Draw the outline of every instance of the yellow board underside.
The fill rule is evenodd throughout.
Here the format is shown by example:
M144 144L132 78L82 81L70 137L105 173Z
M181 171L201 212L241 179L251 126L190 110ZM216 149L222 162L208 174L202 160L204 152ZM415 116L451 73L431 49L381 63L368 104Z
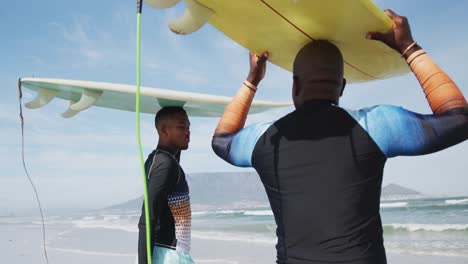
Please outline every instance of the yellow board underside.
M341 49L345 60L345 76L349 82L360 82L387 78L400 75L409 72L409 68L399 54L380 42L365 39L367 32L384 32L391 29L392 22L381 9L370 0L199 0L197 1L215 12L208 22L238 43L248 49L257 53L269 51L271 55L269 60L276 65L291 71L295 56L302 46L313 40L322 39L331 41Z

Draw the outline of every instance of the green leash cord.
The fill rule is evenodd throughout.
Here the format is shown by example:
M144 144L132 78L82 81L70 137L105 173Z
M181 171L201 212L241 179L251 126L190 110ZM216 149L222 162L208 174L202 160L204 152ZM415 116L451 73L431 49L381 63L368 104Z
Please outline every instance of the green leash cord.
M152 264L152 257L151 233L150 218L148 197L148 193L147 178L145 169L143 156L141 143L140 128L140 78L140 60L141 54L140 50L141 22L142 0L137 0L137 24L136 63L136 82L137 87L136 100L136 127L138 147L140 162L141 170L143 179L144 197L145 222L146 224L146 238L147 260L147 264Z

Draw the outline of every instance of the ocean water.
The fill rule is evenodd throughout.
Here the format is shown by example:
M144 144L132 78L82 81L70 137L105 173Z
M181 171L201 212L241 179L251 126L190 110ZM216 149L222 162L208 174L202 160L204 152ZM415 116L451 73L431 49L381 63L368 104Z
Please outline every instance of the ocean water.
M381 213L384 229L384 235L385 245L388 253L448 257L466 258L468 264L468 197L451 197L413 200L381 201ZM267 207L250 208L229 210L224 209L200 211L193 211L192 234L193 238L216 241L248 242L274 246L276 242L275 232L276 228L271 210ZM62 216L48 216L46 220L46 226L53 226L57 229L102 230L113 231L117 230L136 234L139 212L127 212L114 211L110 212L93 212ZM8 216L10 217L0 217L0 226L10 226L37 227L41 225L39 218ZM121 254L132 256L134 249L125 251L122 247ZM52 248L54 243L48 243ZM68 231L64 232L57 235L63 235Z
M394 253L401 253L417 255L425 255L459 257L466 257L468 262L468 197L453 197L449 198L439 198L412 200L381 201L381 214L384 230L384 239L387 252ZM269 208L254 208L256 209L204 211L194 213L194 236L206 236L215 239L258 241L256 242L276 244L275 233L275 225L272 212Z
M388 251L399 252L406 252L414 254L424 254L431 255L468 257L468 197L454 197L452 198L424 199L419 200L391 202L383 202L381 205L381 214L384 227L384 234L385 244Z

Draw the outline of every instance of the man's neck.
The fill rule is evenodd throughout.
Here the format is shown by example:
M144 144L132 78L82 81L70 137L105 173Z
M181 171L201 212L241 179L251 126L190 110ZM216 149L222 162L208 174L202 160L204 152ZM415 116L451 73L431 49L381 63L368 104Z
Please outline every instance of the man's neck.
M318 99L316 98L312 99L310 98L302 102L302 104L296 106L296 109L303 107L307 105L333 105L338 106L338 102L333 100L327 99Z
M174 155L175 155L181 150L176 147L172 145L163 143L164 142L159 142L157 146L157 150L158 149L169 152L170 153Z

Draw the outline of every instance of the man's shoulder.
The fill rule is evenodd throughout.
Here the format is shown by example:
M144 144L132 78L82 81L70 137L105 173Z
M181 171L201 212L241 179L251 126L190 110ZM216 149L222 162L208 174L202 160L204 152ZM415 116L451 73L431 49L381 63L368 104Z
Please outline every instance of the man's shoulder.
M271 123L273 124L271 125L276 125L281 124L290 120L291 119L296 117L297 115L297 110L291 112L286 114L275 121Z
M160 151L153 151L148 157L147 162L153 163L161 165L172 166L177 166L177 163L175 159L168 153L167 153Z
M344 107L339 107L345 111L357 120L359 121L359 120L376 117L380 118L381 117L390 114L405 112L406 111L403 107L392 105L383 104L379 105L376 105L368 107L361 108L356 110L355 109L351 109Z

